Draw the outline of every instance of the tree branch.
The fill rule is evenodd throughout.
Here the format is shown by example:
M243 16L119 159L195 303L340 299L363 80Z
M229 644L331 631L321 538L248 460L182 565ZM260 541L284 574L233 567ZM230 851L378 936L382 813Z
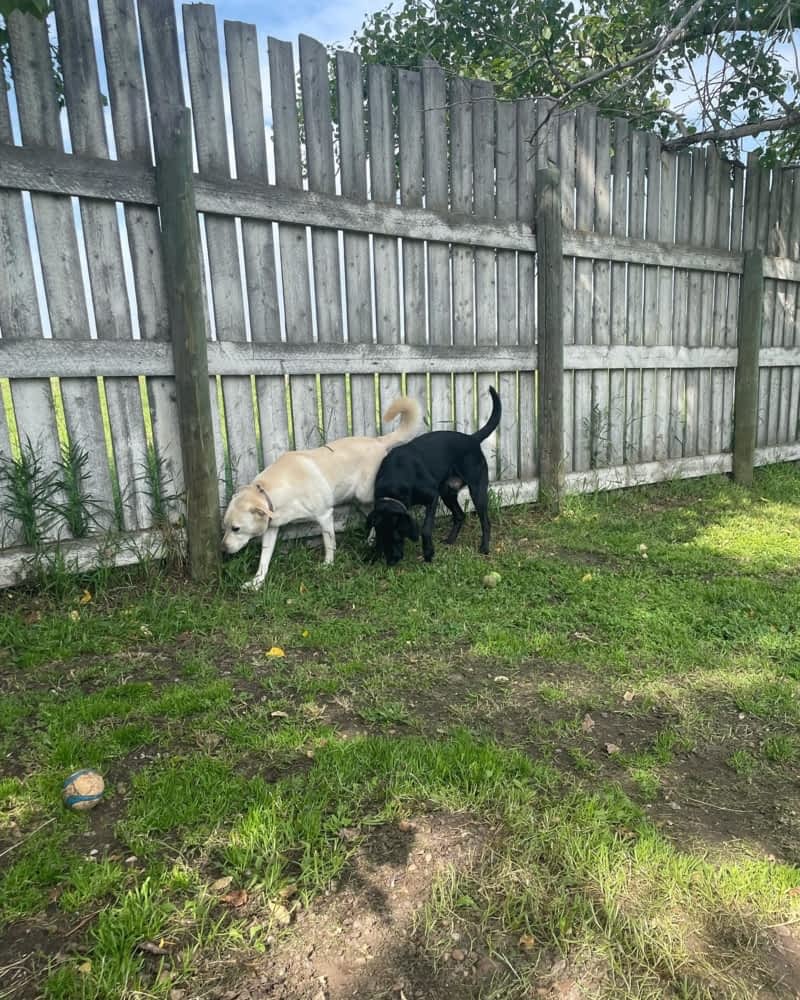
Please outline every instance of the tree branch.
M745 124L728 129L714 129L702 131L663 142L663 149L670 151L676 151L698 143L713 141L727 141L755 135L765 132L780 131L800 125L800 110L782 117L767 119L757 122Z

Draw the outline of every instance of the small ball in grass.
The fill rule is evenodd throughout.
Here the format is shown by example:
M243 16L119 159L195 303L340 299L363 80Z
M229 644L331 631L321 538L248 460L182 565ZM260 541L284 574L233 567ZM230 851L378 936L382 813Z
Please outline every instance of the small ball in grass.
M501 579L500 574L495 571L486 574L483 578L483 585L487 588L495 588Z
M90 769L84 769L72 773L64 781L62 791L62 797L65 807L75 811L84 811L94 808L103 797L105 787L103 778L97 771Z

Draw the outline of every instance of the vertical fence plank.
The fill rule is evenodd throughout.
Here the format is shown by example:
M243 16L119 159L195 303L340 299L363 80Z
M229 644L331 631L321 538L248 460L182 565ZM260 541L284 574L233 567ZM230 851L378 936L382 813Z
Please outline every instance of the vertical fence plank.
M362 70L360 58L353 53L337 52L336 67L342 196L366 202L367 189ZM352 343L372 343L372 283L370 269L370 248L368 235L345 232L343 237L344 247L345 286L348 341ZM350 381L354 432L361 433L368 426L371 431L375 426L375 379L371 376L351 376ZM371 410L371 419L367 422L364 409Z
M658 238L660 211L660 139L649 133L645 138L646 186L645 239L654 240ZM666 377L666 373L657 373L652 368L642 371L642 440L640 454L640 461L652 461L656 454L658 391L658 381ZM659 276L657 267L644 266L642 343L646 346L654 346L657 342Z
M701 384L701 372L696 369L686 372L686 434L684 444L684 456L696 455L700 453L702 413ZM702 246L704 242L705 172L705 155L704 150L691 150L692 166L691 205L689 239L694 246ZM704 275L699 271L689 271L687 330L687 343L690 348L702 346L703 284Z
M536 103L530 99L516 101L517 117L517 170L518 174L516 216L519 221L533 226L535 215L535 183L537 158ZM518 376L519 394L519 477L526 482L535 476L538 468L537 444L536 375L535 371L521 371ZM519 253L518 258L518 287L517 308L519 345L530 347L532 353L536 338L536 305L535 254Z
M787 243L784 228L784 220L788 221L784 200L784 180L787 175L783 169L775 168L772 172L772 185L770 190L766 252L772 256L786 256ZM786 283L778 280L766 280L764 292L764 324L762 332L762 346L781 346L783 341L784 309ZM772 366L769 371L767 389L767 424L765 444L771 446L779 443L779 426L782 403L783 373L780 367Z
M471 87L472 109L473 162L473 209L475 217L482 220L493 220L495 215L496 104L493 85L477 80ZM495 250L476 247L475 255L476 342L478 346L497 346L497 287ZM477 376L477 426L482 426L489 417L492 405L488 387L496 384L496 375L484 373ZM497 479L498 446L497 435L493 434L481 445L488 462L490 480Z
M628 216L628 236L639 239L644 237L645 213L646 134L632 130L630 137L629 195ZM641 461L643 432L643 414L647 402L644 398L644 382L641 370L629 369L626 373L626 463ZM631 263L628 267L628 298L627 319L629 344L639 345L643 343L644 279L644 266Z
M32 257L21 193L7 189L0 189L0 331L3 337L10 336L29 339L41 338L43 333L35 282ZM30 443L45 469L53 469L61 457L49 379L16 379L11 382L11 397L23 446ZM13 140L6 88L0 88L0 142L11 145ZM20 525L12 522L4 503L5 512L0 527L0 546L12 546L21 540ZM4 436L2 447L3 458L10 459L9 439ZM2 424L5 429L5 415Z
M687 386L687 371L680 369L672 369L669 441L669 458L682 457L686 446ZM677 155L676 209L675 238L677 243L688 243L691 229L691 202L692 184L691 171L692 165L691 152L685 151ZM689 271L676 268L674 277L673 342L676 346L685 346L688 342L689 282Z
M759 249L745 251L738 325L738 360L736 374L734 425L733 477L737 483L749 486L753 480L753 454L755 449L758 414L758 359L761 340L761 326L763 319L763 254Z
M471 92L471 82L456 77L450 82L451 210L461 215L472 214L472 188L473 182ZM456 347L471 347L475 342L473 253L469 247L453 246L452 253L453 342ZM454 379L455 391L455 430L468 433L474 430L474 380L471 374L456 374Z
M742 247L745 169L741 164L736 163L731 167L733 172L729 245L732 252L740 254ZM728 278L728 292L726 309L724 345L730 347L737 347L737 323L741 282L739 274L730 274ZM735 369L727 369L724 375L725 385L725 406L724 410L725 428L723 442L723 451L732 452L734 395L735 389Z
M709 166L717 175L716 202L712 209L710 222L713 226L713 245L722 249L728 249L730 237L731 185L730 165L720 160L715 152ZM715 455L725 450L725 369L717 368L711 371L711 404L712 424L710 452ZM712 323L709 340L712 345L724 346L726 339L726 315L728 283L726 273L717 273L714 277Z
M445 74L437 64L429 60L423 60L422 67L425 192L425 204L428 209L445 212L448 208L448 182L446 94ZM450 295L450 249L447 245L429 242L427 246L428 302L429 337L432 346L449 346L452 341ZM432 430L452 429L453 421L452 376L445 374L431 374L430 426Z
M211 4L194 3L183 5L183 17L198 166L201 175L222 179L230 178L230 162L215 7ZM245 312L235 219L207 215L204 220L216 335L219 341L246 341ZM227 453L232 487L251 481L258 472L259 462L256 443L250 376L224 376L221 381L227 432Z
M628 172L629 168L630 132L626 119L614 118L613 186L611 230L613 235L625 237L627 233L628 201ZM624 370L612 370L610 374L610 450L609 461L612 466L624 464L626 450L626 374ZM624 345L627 341L627 317L628 313L627 278L627 264L611 263L611 311L610 340L613 345Z
M554 510L559 508L564 486L563 425L565 417L563 402L563 375L564 353L563 308L561 300L562 282L562 222L560 200L560 180L557 169L545 168L537 171L537 200L536 223L538 254L538 307L539 421L539 479L540 499Z
M590 420L590 456L592 469L609 465L610 435L610 375L607 369L597 369L592 374L592 402ZM596 125L595 204L594 228L596 232L606 236L611 230L611 186L610 121L606 118L598 118ZM594 264L592 334L592 343L598 345L610 345L610 266L608 261L598 260Z
M705 151L705 164L701 161L698 150L697 168L703 171L703 197L698 199L695 209L698 219L698 235L703 246L713 246L716 238L717 224L716 211L719 194L719 176L716 168L717 158L713 146ZM713 427L712 375L710 369L705 368L696 373L698 381L697 398L697 454L705 455L712 453ZM712 343L713 326L714 276L710 271L699 274L699 306L697 342L700 346L708 346Z
M135 6L135 0L99 0L100 22L116 153L120 160L151 166L152 156L144 79ZM130 256L140 338L144 340L169 339L170 331L157 208L126 204L123 209ZM174 378L149 378L145 381L156 462L145 476L154 514L164 517L165 509L177 513L184 488L183 469Z
M800 439L800 365L795 365L790 372L789 402L787 410L787 419L786 438L787 442L794 443ZM788 254L794 260L800 259L800 171L796 167L793 171L793 190ZM789 299L787 304L788 308L784 339L784 347L800 347L800 288L797 283L793 283L793 309Z
M665 243L674 243L676 204L676 185L677 161L675 153L661 152L660 157L660 201L658 227L658 238ZM668 370L657 373L656 408L656 429L655 458L660 461L668 459L670 452L671 415L670 409L673 401L672 382L674 372ZM662 266L659 270L658 305L656 343L665 346L673 344L673 292L674 268Z
M300 155L294 61L291 44L269 37L268 44L276 181L276 186L294 190L302 190L302 171ZM279 227L280 260L287 342L291 344L309 343L313 341L308 251L305 227L282 223ZM316 381L313 376L293 376L290 381L294 447L301 449L319 444L319 429L317 423Z
M80 155L109 158L88 0L57 0L55 7L66 104L73 152ZM111 203L82 198L80 204L83 229L91 236L86 242L88 269L97 333L100 340L130 340L134 331L124 274L120 231L115 206ZM105 389L113 451L122 508L123 526L129 529L150 526L148 489L143 474L147 466L147 449L139 383L136 378L105 379Z
M265 137L263 100L257 31L253 25L226 21L224 27L237 177L254 183L265 184L269 181ZM273 229L271 223L250 219L242 219L242 240L251 336L254 342L281 343L281 334ZM261 462L269 465L290 447L286 406L286 383L283 376L260 376L255 379L261 443Z
M560 173L560 188L562 223L565 229L576 228L575 202L576 198L576 115L574 111L562 111L556 115L552 101L541 99L537 103L537 112L545 141L548 148L545 159L550 162L557 162ZM579 378L576 372L566 371L564 375L565 436L564 451L565 470L575 469L579 433L576 437L576 396ZM576 321L575 317L576 291L576 258L564 257L562 264L562 307L564 311L564 333L565 343L576 343ZM583 373L584 385L590 384L591 373ZM542 125L549 115L550 119L547 128ZM588 262L584 262L583 271L584 275Z
M328 58L325 46L306 35L300 35L300 65L309 189L328 194L336 194L335 172L332 141ZM343 342L341 287L338 235L336 231L312 229L312 253L318 342L333 343ZM347 420L344 377L336 374L321 377L323 438L332 439L343 436L346 432Z
M369 134L371 198L375 201L386 204L395 204L397 192L395 165L395 132L392 108L392 71L386 67L371 65L368 70ZM399 343L401 327L398 240L393 238L375 236L373 241L376 303L377 339L380 344ZM356 389L364 396L359 408L364 424L360 433L375 433L375 408L373 394L363 378L353 379L354 417L354 431L356 427ZM380 398L383 410L401 391L401 380L399 374L393 372L380 375Z
M512 221L517 217L517 177L518 155L517 130L517 109L513 103L498 101L496 107L496 214L499 221ZM514 480L518 478L519 423L516 373L503 371L498 377L498 392L504 404L499 431L499 464L498 475L500 480ZM497 251L497 274L498 344L511 345L518 343L517 305L517 255L512 251Z
M575 226L580 231L592 231L594 227L595 199L597 116L594 108L583 106L576 112L576 201ZM588 470L592 464L591 446L592 412L592 372L577 370L574 374L574 434L573 470L578 471ZM591 260L577 259L575 265L574 343L585 345L591 344L592 336L593 265Z
M55 195L33 193L31 199L51 329L54 337L61 339L88 339L90 335L89 317L80 265L74 213L70 199ZM12 72L23 143L63 151L58 102L53 74L47 26L42 21L16 11L7 18ZM84 494L98 505L98 515L102 523L109 524L114 508L113 491L96 378L73 379L60 382L69 439L91 457Z
M423 203L423 112L422 79L420 73L400 70L398 74L398 118L400 185L401 205L419 209ZM402 239L403 276L403 298L405 343L423 345L427 344L425 287L425 246L423 241ZM408 373L406 382L408 394L420 401L423 412L427 412L427 380L424 374Z

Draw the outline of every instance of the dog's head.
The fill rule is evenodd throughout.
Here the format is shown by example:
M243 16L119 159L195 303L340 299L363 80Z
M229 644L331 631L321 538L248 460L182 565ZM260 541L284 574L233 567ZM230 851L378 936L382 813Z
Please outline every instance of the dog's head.
M415 520L402 503L386 498L378 500L367 520L367 531L375 530L375 538L376 552L383 556L390 567L403 560L405 540L418 541L419 531Z
M253 486L249 485L239 490L231 499L223 519L224 532L222 542L223 550L229 554L235 553L244 547L251 538L262 536L267 529L272 512L266 495Z

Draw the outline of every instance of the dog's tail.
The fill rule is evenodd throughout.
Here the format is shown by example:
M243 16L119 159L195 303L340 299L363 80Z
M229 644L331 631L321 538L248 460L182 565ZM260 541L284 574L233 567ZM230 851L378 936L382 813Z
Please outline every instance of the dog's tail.
M396 430L382 436L382 440L392 446L409 441L420 433L424 427L421 408L417 400L409 397L402 396L395 399L383 415L384 426L400 415L401 418L400 425Z
M471 436L480 443L484 440L498 427L500 421L502 409L500 399L496 391L493 387L489 387L489 393L491 394L493 405L492 411L486 424Z

